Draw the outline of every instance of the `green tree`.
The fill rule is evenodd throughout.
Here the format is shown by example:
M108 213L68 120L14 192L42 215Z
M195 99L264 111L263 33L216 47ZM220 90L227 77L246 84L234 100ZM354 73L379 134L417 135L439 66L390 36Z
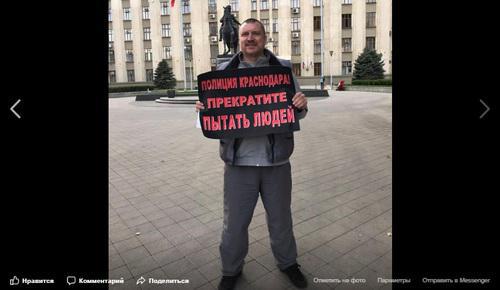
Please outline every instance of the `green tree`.
M154 78L154 86L160 89L170 89L175 88L176 82L176 80L171 68L168 65L167 61L164 58L163 60L159 62L158 66L155 71Z
M383 68L384 63L382 59L382 53L378 54L375 50L365 48L362 54L359 55L355 62L353 76L353 80L368 80L383 79L385 70Z

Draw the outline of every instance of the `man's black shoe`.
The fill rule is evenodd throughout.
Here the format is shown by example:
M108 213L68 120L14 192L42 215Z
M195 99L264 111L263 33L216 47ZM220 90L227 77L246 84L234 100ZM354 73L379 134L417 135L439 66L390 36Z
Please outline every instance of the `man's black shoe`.
M237 275L233 276L223 276L218 286L218 290L230 290L234 289L235 286L238 279L242 272L240 271Z
M302 273L299 268L300 266L299 264L295 264L283 270L280 271L283 272L288 276L291 281L293 285L299 288L306 288L307 286L307 281L305 277Z

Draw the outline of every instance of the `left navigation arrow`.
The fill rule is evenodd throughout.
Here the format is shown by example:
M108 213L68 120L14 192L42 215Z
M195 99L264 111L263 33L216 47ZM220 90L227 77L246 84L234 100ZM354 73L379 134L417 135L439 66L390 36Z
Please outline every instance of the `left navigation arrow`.
M20 120L21 118L21 117L14 109L21 101L21 99L18 99L16 102L10 109Z

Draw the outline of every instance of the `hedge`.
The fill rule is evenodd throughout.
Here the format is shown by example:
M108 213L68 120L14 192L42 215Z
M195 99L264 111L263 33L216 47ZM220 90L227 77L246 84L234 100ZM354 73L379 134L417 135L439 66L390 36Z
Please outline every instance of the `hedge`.
M137 85L133 86L129 86L109 87L108 89L108 93L128 92L143 91L152 90L156 87L153 85Z
M130 85L128 86L124 86L108 87L108 93L130 92L143 91L147 91L148 89L153 92L158 93L167 93L167 89L159 90L153 85ZM184 92L183 90L176 90L176 96L190 96L197 95L197 90Z
M392 86L392 79L381 79L377 80L352 80L352 84L350 85L360 85L371 86L369 85L378 86Z

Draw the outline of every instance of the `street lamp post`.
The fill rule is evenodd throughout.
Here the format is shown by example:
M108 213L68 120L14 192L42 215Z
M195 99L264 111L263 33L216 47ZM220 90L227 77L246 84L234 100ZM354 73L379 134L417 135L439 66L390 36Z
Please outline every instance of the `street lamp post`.
M323 33L323 0L321 0L320 7L320 34L321 54L321 75L320 80L321 90L323 90L324 86L324 68L323 70L324 64L324 51L323 40L324 42Z
M330 87L333 91L333 50L330 50L331 61L330 76Z

